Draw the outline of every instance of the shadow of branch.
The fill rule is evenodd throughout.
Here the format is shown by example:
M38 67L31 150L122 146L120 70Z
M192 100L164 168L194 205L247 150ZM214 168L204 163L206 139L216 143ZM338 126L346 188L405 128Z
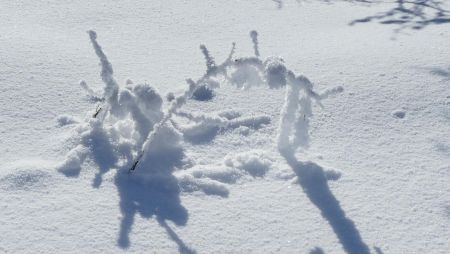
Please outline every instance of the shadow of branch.
M398 27L394 32L399 32L405 29L410 29L419 30L431 25L450 24L450 10L446 10L442 2L438 0L395 0L395 6L381 13L354 20L349 23L349 25L354 25L359 23L376 22L388 25L397 25Z
M307 196L314 205L321 211L321 215L326 219L332 228L346 252L352 254L361 254L370 253L368 246L363 241L353 221L346 217L345 213L337 200L331 191L328 185L326 176L323 168L312 162L304 162L298 161L292 151L281 151L282 156L286 159L287 163L291 167L298 177L298 182Z
M176 232L171 229L167 224L165 220L158 217L158 221L161 227L163 227L166 231L169 236L178 246L179 252L183 254L195 254L196 252L197 251L193 250L186 245L179 237L176 233Z

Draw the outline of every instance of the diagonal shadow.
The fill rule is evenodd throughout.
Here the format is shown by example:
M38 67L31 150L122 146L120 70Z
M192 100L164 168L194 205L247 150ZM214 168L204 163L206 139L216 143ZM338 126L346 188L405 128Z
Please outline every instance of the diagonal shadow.
M297 175L299 180L299 184L312 203L321 211L321 215L326 219L332 228L346 252L352 254L361 254L370 253L368 246L363 241L353 221L346 216L338 201L329 188L324 170L322 167L312 162L301 162L296 159L293 152L287 151L282 151L281 153L289 165Z
M179 237L167 224L165 220L158 218L158 221L161 226L166 229L166 231L170 238L176 243L177 243L179 250L180 253L185 254L195 254L196 252L197 251L193 250L186 245Z

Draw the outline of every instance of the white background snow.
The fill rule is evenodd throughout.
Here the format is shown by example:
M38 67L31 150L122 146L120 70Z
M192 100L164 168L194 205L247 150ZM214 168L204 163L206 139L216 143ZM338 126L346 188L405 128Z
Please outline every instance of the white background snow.
M1 0L0 8L0 253L337 253L361 253L366 247L373 253L448 253L450 249L450 12L435 17L435 2L443 9L450 10L450 1L423 1L431 6L419 17L409 20L404 14L382 17L399 6L395 1L368 3L357 1L263 1L259 0L237 1L53 1ZM77 143L80 125L91 119L97 104L89 100L78 81L83 80L95 91L102 91L104 86L99 74L101 68L86 31L92 29L97 32L98 40L113 67L116 80L123 89L128 78L136 84L147 83L158 90L164 101L163 111L168 108L166 93L181 94L188 86L184 79L197 79L206 73L205 60L198 46L204 43L218 64L228 57L232 42L236 42L236 57L253 56L254 48L248 32L257 30L260 57L280 56L289 70L307 77L319 93L340 85L345 90L322 101L323 109L313 102L313 115L310 119L309 148L297 150L296 159L323 168L330 180L318 187L301 181L277 148L281 112L285 101L285 89L273 89L263 86L241 89L225 84L214 90L215 96L209 101L189 100L182 110L198 115L229 111L241 113L241 117L267 116L271 120L260 126L236 126L190 139L188 134L181 142L183 157L173 175L182 192L166 194L166 184L156 191L144 184L134 186L140 167L133 176L114 168L105 171L101 184L94 184L99 165L87 158L78 177L68 177L57 170ZM321 213L324 211L345 212L344 220L333 220L341 215ZM124 209L137 206L133 220ZM381 18L363 19L375 15Z

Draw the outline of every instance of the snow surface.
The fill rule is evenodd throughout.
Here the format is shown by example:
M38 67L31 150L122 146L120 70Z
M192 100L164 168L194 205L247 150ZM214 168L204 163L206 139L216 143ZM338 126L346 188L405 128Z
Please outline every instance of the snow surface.
M447 253L450 248L450 139L450 52L448 48L450 35L450 1L281 1L103 1L0 1L0 155L0 253L387 253Z

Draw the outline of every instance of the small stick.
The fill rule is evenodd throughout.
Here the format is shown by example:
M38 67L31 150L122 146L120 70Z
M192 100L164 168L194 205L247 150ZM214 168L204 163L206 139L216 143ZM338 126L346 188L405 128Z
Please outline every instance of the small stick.
M96 111L93 115L93 118L96 118L102 109L99 104L98 106L97 104L97 108Z

